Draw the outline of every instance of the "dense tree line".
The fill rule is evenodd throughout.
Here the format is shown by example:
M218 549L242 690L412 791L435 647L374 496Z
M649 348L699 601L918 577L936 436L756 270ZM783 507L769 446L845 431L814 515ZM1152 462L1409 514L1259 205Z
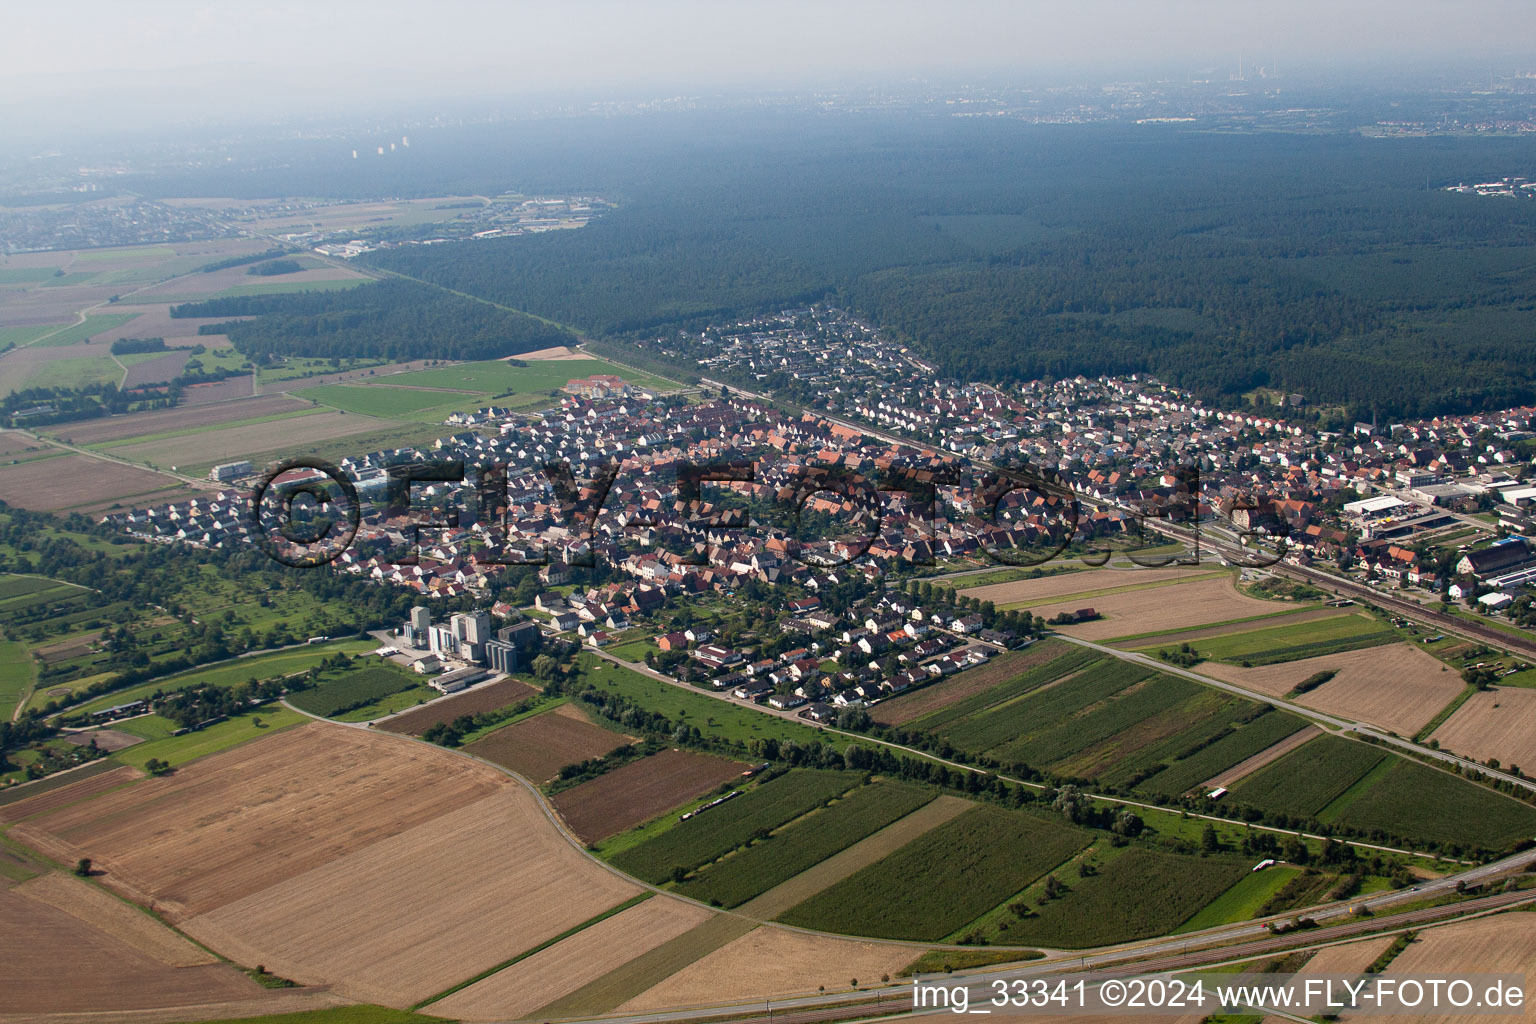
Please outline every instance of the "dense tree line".
M432 359L476 360L507 356L576 341L569 332L530 317L414 282L390 279L343 290L226 297L175 306L170 312L173 317L251 317L255 319L203 326L200 332L228 334L235 348L260 366L274 357L298 355L323 358L376 357L391 360Z

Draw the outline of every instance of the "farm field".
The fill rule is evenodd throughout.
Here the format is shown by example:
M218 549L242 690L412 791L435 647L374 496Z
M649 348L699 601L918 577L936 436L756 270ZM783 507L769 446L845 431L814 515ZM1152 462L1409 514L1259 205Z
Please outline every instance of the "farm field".
M0 792L0 823L14 823L34 815L40 815L111 790L143 777L143 772L107 759L92 761L86 766L21 787Z
M81 855L92 856L107 885L130 897L149 895L172 921L184 920L257 892L284 878L493 794L502 786L495 772L429 747L313 721L256 743L194 762L166 777L147 779L32 817L12 829L10 835L72 864ZM412 778L412 786L399 786L400 778Z
M957 699L908 723L910 728L946 736L948 729L961 727L995 708L1004 709L1023 696L1052 687L1104 662L1099 655L1084 648L1053 642L1046 652L1052 657L1022 671L987 689ZM986 666L969 672L986 671ZM963 673L957 678L963 680L968 673Z
M229 686L242 683L252 677L268 678L302 672L339 653L358 655L377 648L377 641L342 640L239 658L174 674L98 697L82 705L79 710L86 713L143 698L161 689L170 690L195 684Z
M1465 688L1460 676L1418 647L1408 643L1393 644L1252 668L1204 663L1195 668L1201 674L1270 695L1281 696L1317 672L1335 671L1333 679L1296 698L1297 704L1351 720L1363 721L1411 737Z
M1206 659L1230 662L1248 662L1256 666L1293 661L1396 642L1402 635L1401 631L1371 616L1363 614L1346 614L1280 626L1252 629L1199 641L1194 646Z
M638 893L636 886L589 862L547 823L533 796L509 780L501 779L495 793L300 873L293 872L273 885L184 923L187 933L242 962L264 963L277 974L305 983L327 983L344 996L403 1008L411 1006L565 931ZM374 737L391 746L418 746L400 738ZM476 871L444 871L450 864L477 865ZM396 786L413 783L410 777L393 776Z
M33 682L36 668L25 645L18 642L0 640L0 721L9 721L17 705L22 702Z
M1366 744L1326 735L1314 739L1249 776L1231 788L1231 800L1251 804L1269 811L1307 818L1314 816L1361 778L1388 755L1384 751Z
M1531 728L1536 719L1536 690L1526 688L1496 687L1491 690L1476 692L1431 735L1444 749L1485 762L1494 757L1505 765L1530 769L1536 766L1536 729Z
M1031 613L1049 619L1060 613L1092 606L1102 618L1087 622L1059 627L1063 633L1093 641L1106 641L1118 638L1187 629L1256 616L1289 614L1296 606L1249 597L1237 591L1230 575L1198 578L1149 589L1123 591L1106 595L1061 601L1030 607Z
M297 447L382 430L393 425L392 421L337 412L323 412L309 415L280 418L253 425L203 429L193 433L166 439L114 446L111 453L116 457L163 466L177 466L184 472L197 473L212 465L287 446Z
M565 765L606 754L617 747L632 742L630 737L595 724L574 705L563 704L555 708L499 729L465 746L466 752L509 768L536 783L547 782Z
M638 893L635 886L589 862L548 824L533 795L493 770L432 747L388 735L311 722L254 745L191 763L171 776L140 781L30 818L10 831L13 838L72 859L88 849L108 887L156 906L192 936L240 963L263 963L273 972L306 984L326 984L348 998L406 1007L547 940ZM444 864L476 864L475 871L443 872Z
M512 677L495 682L477 685L463 692L433 703L429 706L404 712L378 723L377 727L391 732L419 735L435 724L446 723L462 715L472 715L497 709L534 696L540 691Z
M82 879L63 872L56 871L28 880L15 888L17 893L58 908L160 962L172 967L190 967L220 962L217 958L136 908Z
M1154 936L1171 931L1243 878L1252 866L1247 859L1216 857L1204 858L1134 847L1112 858L1091 877L1067 880L1068 895L1048 902L1033 916L1015 924L1009 933L1018 941L1067 948L1080 948Z
M1536 929L1531 928L1530 914L1515 912L1425 929L1393 960L1384 973L1387 977L1446 975L1474 972L1501 973L1524 973L1529 977L1536 968ZM1490 1024L1524 1018L1493 1014L1472 1015L1427 1013L1418 1019L1425 1024Z
M550 800L574 833L585 842L594 843L628 829L739 778L748 765L705 754L671 749L632 761L584 783L558 793Z
M44 428L47 434L84 446L127 439L159 437L200 430L211 426L289 412L302 411L306 404L278 395L247 398L213 404L183 405L173 408L57 424Z
M756 785L720 806L714 807L614 855L611 860L619 869L655 884L668 880L679 867L689 872L746 844L758 829L774 829L855 787L862 779L838 771L795 770Z
M1301 875L1301 869L1287 866L1273 866L1255 874L1252 870L1228 889L1205 906L1175 931L1180 932L1196 931L1225 924L1252 920L1264 905L1291 880Z
M391 419L417 419L428 422L440 422L451 410L481 407L486 400L482 392L461 392L377 383L323 385L290 392L294 397L308 400L346 412Z
M1536 808L1514 799L1421 764L1399 758L1370 785L1340 808L1330 807L1326 812L1341 824L1366 831L1377 830L1399 834L1418 841L1435 842L1499 851L1521 840L1536 836Z
M390 695L420 686L422 677L388 661L368 664L322 680L312 687L289 695L288 700L295 708L321 717L331 717L363 707Z
M1211 570L1197 567L1170 567L1160 568L1101 568L1049 575L1034 579L1015 579L1002 582L967 586L958 593L982 601L992 601L998 607L1024 607L1070 596L1097 594L1128 587L1140 587L1209 574Z
M692 929L712 917L709 911L682 901L653 897L567 937L468 987L426 1007L426 1013L470 1021L501 1020L525 1016L597 979L644 953Z
M70 454L7 467L0 477L0 500L27 509L43 511L57 511L105 502L124 501L131 497L183 485L175 479L149 470L107 462L84 455Z
M665 683L602 659L587 651L577 656L583 672L582 682L597 689L610 691L630 698L649 710L697 727L705 734L727 740L746 742L754 738L792 740L800 743L823 742L823 734L817 729Z
M691 898L728 908L735 907L814 866L928 803L935 796L932 790L903 783L882 781L860 788L774 833L769 839L748 846L711 865L677 889Z
M252 708L245 712L191 733L150 740L114 754L114 760L142 769L149 759L156 758L176 767L201 757L227 750L254 740L268 738L283 730L308 721L302 715L276 704L268 704Z
M1170 796L1178 795L1230 771L1236 776L1222 781L1213 781L1211 785L1226 785L1262 766L1258 760L1277 745L1308 728L1304 720L1283 712L1270 711L1222 736L1213 742L1184 758L1175 760L1165 768L1139 783L1137 788Z
M767 925L756 929L724 945L679 970L666 979L614 1008L623 1013L639 1013L675 1006L698 1006L758 998L772 998L816 992L820 986L831 992L846 988L851 978L866 984L885 975L895 976L914 957L912 948L795 932Z
M939 940L987 912L1087 844L1089 835L1081 830L1027 814L982 805L925 834L879 862L861 870L779 916L782 922L812 929L890 939ZM892 900L890 890L893 879L899 879L906 899Z
M586 357L578 359L536 362L519 368L503 360L471 362L419 371L392 377L389 383L404 386L437 388L503 395L521 395L558 390L570 380L597 374L618 376L639 387L661 390L676 388L676 384L651 375L623 368L602 359Z
M0 962L0 989L5 992L4 1013L31 1016L66 1013L122 1013L179 1005L194 1015L218 1014L220 1007L239 1007L250 1014L317 1004L308 993L296 1003L285 993L268 992L234 968L221 963L174 967L119 937L44 900L30 898L17 889L0 886L0 931L9 936L26 936L28 941L12 944Z
M1046 638L1021 651L1012 651L994 656L987 664L930 684L915 691L878 702L870 713L873 720L888 725L902 725L939 711L957 702L977 695L1065 653L1065 644Z

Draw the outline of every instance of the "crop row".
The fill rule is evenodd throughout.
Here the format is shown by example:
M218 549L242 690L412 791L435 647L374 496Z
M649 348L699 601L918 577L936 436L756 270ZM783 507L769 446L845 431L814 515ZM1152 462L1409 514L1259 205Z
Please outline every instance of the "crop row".
M1135 847L1110 861L1096 875L1065 880L1069 890L1009 930L1012 940L1066 948L1083 948L1167 934L1244 877L1250 869L1248 862L1226 857L1201 858Z
M1094 665L1065 684L1035 693L961 723L946 736L956 747L976 751L984 751L1011 742L1046 724L1064 721L1077 712L1130 686L1151 674L1152 670L1114 659Z
M1431 767L1401 759L1342 812L1339 823L1363 830L1377 830L1411 840L1458 843L1464 846L1499 851L1520 840L1536 836L1536 808Z
M1071 647L1061 655L1043 664L1034 667L1000 684L968 697L910 723L910 727L933 732L969 716L978 714L1100 660L1100 656L1087 648ZM986 671L982 668L970 671Z
M1221 737L1235 724L1253 716L1256 710L1253 703L1208 690L1172 709L1173 713L1185 715L1187 724L1176 732L1159 740L1146 742L1143 746L1122 750L1120 760L1093 775L1095 779L1107 785L1118 785L1208 745Z
M1163 770L1140 783L1138 788L1172 796L1182 793L1255 755L1304 727L1306 723L1298 717L1280 711L1271 711L1240 727L1186 758L1176 761Z
M723 859L680 888L684 895L725 907L735 907L820 862L912 812L933 798L933 790L896 782L880 782L859 789L764 840L755 843Z
M794 907L779 918L783 923L816 929L884 938L930 941L941 939L1000 904L1086 845L1089 836L1082 830L1027 813L982 805L925 834L876 863L866 867Z
M999 757L1042 765L1057 762L1196 697L1205 692L1198 684L1166 675L1156 675L1135 688L1127 687L1082 713L1066 718L1041 721L1044 727L997 748L995 752Z
M290 697L289 702L301 710L323 717L327 717L349 711L416 685L416 681L399 672L377 667L364 669L337 679L324 682L312 689L300 692Z
M659 835L615 855L612 862L622 870L655 884L668 880L678 868L687 873L748 843L759 830L772 830L851 789L862 777L837 771L794 771L766 782L743 795L682 822Z
M1391 628L1367 633L1269 649L1244 656L1242 660L1253 667L1300 660L1393 643L1401 639L1401 634Z
M1256 772L1232 787L1232 798L1270 812L1311 818L1372 769L1387 754L1369 745L1332 736L1321 736L1305 744Z

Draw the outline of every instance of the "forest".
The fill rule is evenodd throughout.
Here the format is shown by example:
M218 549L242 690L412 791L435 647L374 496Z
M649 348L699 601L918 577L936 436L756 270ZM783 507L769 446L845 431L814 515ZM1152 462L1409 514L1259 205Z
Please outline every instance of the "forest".
M1238 136L1168 130L1089 129L1051 136L1018 126L967 128L895 121L864 126L812 151L823 126L752 149L746 137L671 142L674 159L662 167L657 143L615 180L620 206L580 231L387 249L363 257L373 265L485 298L610 339L633 338L818 300L842 304L934 358L948 376L1000 381L1079 374L1151 372L1229 406L1258 388L1295 393L1335 415L1424 416L1536 400L1528 355L1536 300L1536 205L1446 193L1441 185L1523 170L1536 161L1536 144L1519 140L1422 139L1387 142L1348 136Z
M432 359L473 360L502 357L574 342L572 334L535 318L415 282L389 279L344 290L233 296L174 306L172 318L251 316L255 319L203 325L200 334L227 334L237 351L259 365L277 356L300 355L323 358L370 356L391 360Z

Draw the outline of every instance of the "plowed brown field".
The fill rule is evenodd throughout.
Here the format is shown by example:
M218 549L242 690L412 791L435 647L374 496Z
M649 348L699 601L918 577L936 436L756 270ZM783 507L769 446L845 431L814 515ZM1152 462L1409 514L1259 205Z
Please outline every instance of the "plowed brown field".
M400 1007L410 1006L537 945L637 894L640 888L586 858L555 831L530 793L504 776L496 793L293 876L184 924L187 933L242 963L260 962L276 973L304 983L330 983L338 993L355 999ZM401 747L418 745L377 735L375 741ZM401 785L413 785L409 776L400 776Z
M462 715L485 712L518 702L539 692L527 684L510 678L485 686L477 687L463 694L432 703L428 706L405 712L378 723L375 727L392 732L419 735L435 724L449 722Z
M705 793L727 781L738 778L748 765L708 755L672 749L633 761L592 780L559 793L551 800L571 829L585 842L595 842L623 831Z
M507 784L494 771L421 744L314 722L185 766L172 775L153 779L30 819L10 833L69 864L82 855L92 857L106 884L144 903L152 902L174 921L205 913L489 795Z
M565 765L602 755L631 739L593 724L578 710L568 704L508 726L464 747L467 752L509 768L536 782L547 782Z

